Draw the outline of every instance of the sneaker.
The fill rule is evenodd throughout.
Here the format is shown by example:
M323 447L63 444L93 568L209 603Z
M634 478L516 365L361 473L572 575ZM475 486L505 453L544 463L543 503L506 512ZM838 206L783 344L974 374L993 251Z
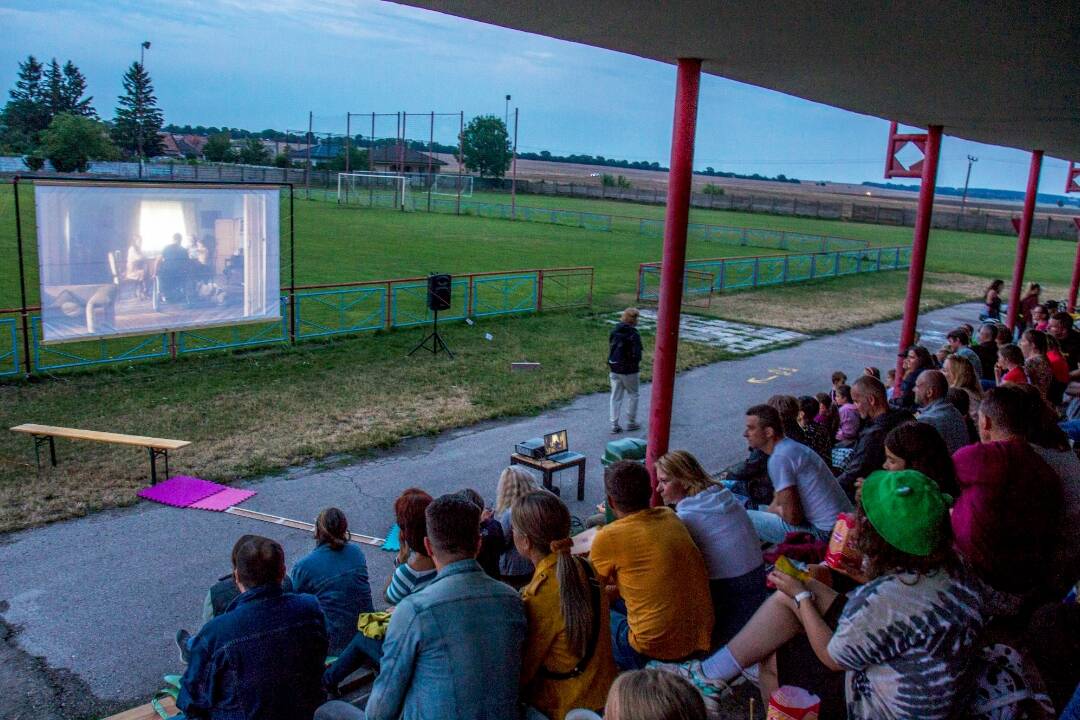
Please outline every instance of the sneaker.
M627 430L631 431L635 431L640 429L640 424L634 421L630 421L627 426Z
M668 663L653 660L648 663L646 667L671 673L690 681L699 691L704 696L715 698L723 698L732 694L732 690L729 684L723 680L710 678L705 675L699 660L693 660L681 663Z
M618 434L623 432L623 428L615 422L612 426L611 431L612 434Z
M179 652L181 662L185 664L189 664L190 651L189 644L191 637L190 633L185 629L181 629L177 631L175 638L175 642Z

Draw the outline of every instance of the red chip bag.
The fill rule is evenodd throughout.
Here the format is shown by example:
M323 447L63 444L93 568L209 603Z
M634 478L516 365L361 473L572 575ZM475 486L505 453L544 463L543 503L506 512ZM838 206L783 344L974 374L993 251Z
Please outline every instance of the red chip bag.
M838 517L831 534L824 560L825 565L852 578L858 582L865 582L865 577L862 572L862 556L855 546L856 525L854 515L847 513L841 513Z
M793 686L782 686L770 696L767 715L767 720L818 720L820 709L820 698L804 689Z

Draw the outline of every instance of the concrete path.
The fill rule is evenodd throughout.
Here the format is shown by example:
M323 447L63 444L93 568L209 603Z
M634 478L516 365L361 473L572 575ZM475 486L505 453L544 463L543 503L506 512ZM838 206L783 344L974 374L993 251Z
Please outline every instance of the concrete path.
M177 627L196 628L206 586L228 571L231 546L239 534L251 532L275 538L283 543L289 563L311 549L313 540L298 531L218 513L176 509L143 502L133 507L0 537L0 611L6 622L19 628L18 642L27 653L42 656L51 668L72 670L102 700L144 700L161 686L161 675L181 671L173 641ZM564 407L539 416L478 425L428 439L407 442L390 454L331 470L302 469L249 484L259 494L244 504L245 508L312 521L321 508L334 504L347 512L353 531L382 536L392 523L391 501L406 487L419 486L436 495L470 486L493 502L497 478L515 442L556 429L568 428L570 448L589 455L585 503L574 502L575 471L565 472L559 480L572 512L584 516L602 497L601 454L609 439L606 394L582 396ZM777 393L810 394L828 389L831 371L841 369L853 380L869 364L885 369L894 364L898 320L823 338L741 360L717 363L681 374L677 380L671 447L691 450L712 471L743 457L747 448L741 436L744 409ZM980 305L967 304L926 314L920 325L924 345L936 349L949 329L977 317ZM376 595L392 572L391 554L364 546ZM643 386L640 418L648 418L649 386ZM0 717L6 717L4 697L0 697Z

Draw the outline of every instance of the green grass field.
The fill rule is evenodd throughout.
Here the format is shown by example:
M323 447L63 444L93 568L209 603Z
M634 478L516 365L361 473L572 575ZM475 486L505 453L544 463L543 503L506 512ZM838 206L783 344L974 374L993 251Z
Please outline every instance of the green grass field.
M661 259L662 240L623 230L604 232L547 224L428 213L340 207L332 202L296 199L297 284L330 283L418 276L437 271L456 273L583 265L596 267L596 297L600 302L634 288L638 263ZM930 235L929 271L1009 277L1013 260L1016 239L1004 236L937 230ZM876 245L898 245L911 243L911 228L724 211L695 209L692 213L693 222L740 227L772 229L866 240ZM0 307L18 306L13 198L10 185L0 186ZM1075 247L1066 241L1034 239L1031 246L1027 276L1049 285L1069 283ZM656 218L663 218L662 206L558 197L521 195L520 205ZM38 294L32 192L25 186L20 194L30 302L36 304ZM772 253L777 251L690 239L687 250L689 259ZM491 193L473 196L476 202L509 203L509 195ZM287 253L287 238L282 239L283 266ZM281 280L286 285L289 275L284 265Z
M403 357L427 328L371 333L298 344L184 358L174 362L120 364L36 379L0 382L0 414L11 423L33 422L187 439L194 443L176 456L174 468L214 480L229 481L328 456L347 456L390 445L402 438L507 415L531 413L605 387L603 361L611 312L632 302L638 262L660 260L662 241L629 231L602 232L538 223L339 207L335 202L296 200L297 284L329 283L426 275L430 271L465 272L585 265L596 267L594 308L447 325L445 333L459 360ZM61 444L65 462L42 482L36 478L29 439L0 433L0 533L134 502L134 491L145 484L145 457L128 449L96 444ZM904 272L861 275L716 297L708 314L735 320L758 320L762 300L780 298L792 317L789 326L811 332L827 332L899 316L905 289ZM938 307L976 296L984 278L1009 275L1016 241L1006 237L940 231L932 234L929 270L935 273L923 294L924 307ZM870 240L883 245L910 243L911 229L719 211L695 211L693 221L721 225L782 229ZM0 186L0 307L19 305L12 186ZM1074 250L1072 243L1035 239L1029 260L1029 277L1058 288L1068 282ZM522 195L521 204L662 218L663 207ZM21 196L30 303L38 300L32 193L25 187ZM687 250L690 258L771 253L692 239ZM682 342L679 368L729 358L722 350ZM539 360L546 369L539 375L509 374L510 360ZM859 307L839 314L833 310L860 297ZM646 338L645 374L650 366L652 345ZM797 324L821 316L833 318L833 322ZM506 202L505 194L485 199ZM769 321L788 322L774 313Z

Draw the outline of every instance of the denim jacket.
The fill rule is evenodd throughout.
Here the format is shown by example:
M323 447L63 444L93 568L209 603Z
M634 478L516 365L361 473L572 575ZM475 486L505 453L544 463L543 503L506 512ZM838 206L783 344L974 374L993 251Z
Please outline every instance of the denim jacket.
M511 588L488 577L477 562L469 558L443 567L433 581L419 591L406 597L393 612L383 647L380 676L376 679L365 711L367 720L416 720L436 718L440 720L516 720L519 716L519 678L526 624L522 600Z
M363 552L357 544L350 542L337 551L325 543L317 546L313 551L296 562L290 574L295 592L315 595L326 618L330 653L336 655L346 647L356 633L358 615L363 612L370 612L374 609L368 577L368 570Z
M190 661L182 679L177 705L188 718L205 718L209 720L292 720L311 717L323 699L321 680L327 648L325 621L316 599L309 595L283 593L279 586L263 584L236 597L225 612L202 627L191 648Z

